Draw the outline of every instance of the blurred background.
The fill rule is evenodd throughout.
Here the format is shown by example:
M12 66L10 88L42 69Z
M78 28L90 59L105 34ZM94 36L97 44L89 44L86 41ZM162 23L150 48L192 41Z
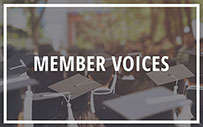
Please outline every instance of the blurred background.
M8 44L12 45L20 49L23 48L36 51L37 52L40 44L49 44L58 52L64 55L67 55L67 51L76 49L89 50L104 50L110 54L121 54L125 52L138 51L142 52L145 55L167 54L171 58L176 57L179 50L191 49L195 47L195 30L195 8L9 8L8 13ZM203 1L195 0L191 1L187 0L157 0L153 2L148 0L126 0L125 3L149 3L151 4L156 3L198 3L203 4ZM59 3L124 3L117 0L61 0L56 2ZM1 0L1 3L53 3L57 3L53 0ZM2 13L0 15L1 21L0 19L1 34L0 39L2 43L3 30ZM203 14L201 14L201 22L203 22ZM0 7L2 11L2 4ZM203 10L202 6L200 10Z
M47 55L62 55L66 56L73 55L82 55L86 56L91 54L95 54L99 52L103 52L110 55L129 55L129 53L139 53L143 56L147 55L152 56L157 55L161 56L166 55L170 57L170 67L184 62L186 66L188 62L182 52L196 49L196 35L195 31L196 21L196 8L8 8L8 48L11 55L15 54L18 50L24 52L24 49L34 52L37 54L41 51L42 56ZM169 3L186 4L200 3L201 7L201 12L203 12L203 0L158 0L154 1L150 0L125 0L125 2L121 2L121 0L43 0L0 0L1 5L0 6L0 47L3 47L3 3L14 3L57 4L66 4L71 3L77 4L82 3L87 4L96 3L104 3L109 4L113 3L120 4L139 4L143 3L152 4L158 3L165 4ZM116 88L117 94L122 95L151 88L157 86L146 75L144 71L138 72L131 72L127 73L121 70L118 75L118 81ZM70 72L52 73L51 72L40 75L36 74L41 81L42 87L46 90L49 85L71 76L75 74ZM126 75L133 75L135 78L129 84L121 82ZM22 119L20 114L18 113L22 111L20 106L19 111L16 113L17 119ZM192 66L195 74L195 60L192 58ZM202 43L203 33L201 33L201 49L203 53L203 47ZM2 63L2 48L0 48L0 60ZM36 93L41 92L42 89L40 85L40 89L35 89ZM203 13L201 13L201 23L203 23ZM20 90L19 97L25 91ZM11 98L9 100L14 97L11 92ZM193 84L188 85L195 85L195 80ZM10 105L12 110L13 106L14 105ZM203 29L203 24L200 29ZM203 77L202 75L201 80L202 82Z

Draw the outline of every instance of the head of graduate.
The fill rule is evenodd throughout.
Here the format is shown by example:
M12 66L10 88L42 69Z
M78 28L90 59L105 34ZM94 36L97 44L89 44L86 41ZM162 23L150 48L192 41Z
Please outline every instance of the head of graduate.
M98 56L103 56L105 58L105 62L104 67L105 67L105 71L89 71L88 74L88 78L92 79L93 80L94 80L102 85L108 85L112 82L113 76L115 72L113 66L113 64L111 56L107 54L103 53L99 53L95 55ZM96 62L95 65L97 64Z

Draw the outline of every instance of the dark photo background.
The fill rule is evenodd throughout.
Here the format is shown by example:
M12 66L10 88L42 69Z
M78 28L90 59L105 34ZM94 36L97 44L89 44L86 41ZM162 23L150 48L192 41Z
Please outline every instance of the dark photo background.
M195 8L10 8L8 11L8 45L10 49L7 54L12 56L17 51L29 51L42 56L45 55L51 56L52 55L83 55L85 56L95 54L100 52L117 56L121 55L125 56L129 53L136 53L143 56L149 55L150 56L157 55L162 56L167 55L170 59L169 63L172 66L179 64L183 64L188 65L189 55L182 52L189 50L196 50L195 23L196 13ZM203 0L197 0L192 1L188 0L158 0L154 1L148 0L126 0L125 2L118 0L61 0L57 1L53 0L0 0L1 3L0 7L3 11L3 3L46 3L50 4L61 3L84 3L88 4L93 3L105 3L109 4L114 3L118 4L123 3L130 3L135 4L146 3L151 4L160 3L164 4L171 3L187 4L200 3L202 12ZM120 77L127 75L133 75L137 79L126 84L125 88L122 86L123 82L119 81L116 86L116 93L120 95L124 95L145 90L156 87L156 84L149 79L144 72L124 72L121 67ZM71 77L79 72L59 72L55 73L49 72L45 74L37 74L37 79L44 85L41 87L37 87L32 91L37 92L45 92L49 91L48 86L65 78ZM10 112L16 112L12 119L22 119L22 99L14 101L20 102L14 106L19 108L16 110ZM4 46L2 42L3 37L3 15L1 12L0 23L0 47ZM26 89L22 89L13 93L9 93L10 97L23 95ZM57 104L52 107L54 113L58 111ZM2 47L1 49L0 56L0 60L3 61ZM47 103L50 105L59 100L54 100ZM190 80L189 85L195 85L195 82L191 81ZM203 23L203 15L201 12L201 23ZM201 41L201 53L203 50L202 39ZM80 72L80 74L85 75L85 72ZM1 110L0 115L3 115L3 110ZM3 99L1 94L1 96L1 102ZM2 101L0 107L2 108ZM201 38L203 35L201 32Z

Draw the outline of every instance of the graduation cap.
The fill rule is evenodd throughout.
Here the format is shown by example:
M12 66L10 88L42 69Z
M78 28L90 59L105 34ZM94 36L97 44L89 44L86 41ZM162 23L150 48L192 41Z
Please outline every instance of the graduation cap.
M40 116L36 113L40 113L34 111L40 110L42 110L38 108L44 108L47 106L46 103L47 101L47 104L53 104L53 103L58 105L62 98L63 99L67 102L67 106L68 120L74 120L73 113L77 114L76 115L87 109L88 105L89 92L94 89L101 86L101 85L96 82L85 77L79 74L77 74L73 76L64 80L57 82L52 85L49 86L50 89L54 91L55 91L55 93L53 92L37 93L33 95L34 105L35 110L34 108L33 115L35 119L35 115L40 117L40 119L44 119L45 118L48 116L49 117L51 117L46 114L43 114L43 116ZM55 113L50 113L50 110L49 113L47 114L56 115L54 114L58 112L54 109L55 110L51 111ZM55 108L57 107L50 106L50 107L45 109L46 111L51 108ZM45 103L44 104L44 105L36 107L35 106L39 104ZM36 117L37 119L39 118L37 117Z
M104 67L107 68L113 66L113 64L111 56L105 53L101 53L103 52L94 54L94 56L103 56L105 58L105 62ZM96 61L95 61L95 63L98 63ZM95 65L96 65L96 64L95 64Z
M22 53L24 52L16 52L15 54L10 57L7 61L7 71L8 75L22 74L23 73L28 71L29 70L28 66L33 62L33 54L30 52ZM1 63L0 69L2 73L0 74L2 78L3 70L3 63Z
M163 119L172 119L172 117L162 113L169 112L174 109L180 107L188 105L192 104L191 103L191 101L186 99L187 98L183 95L178 95L163 87L158 87L135 93L104 101L103 104L105 105L112 110L121 115L125 119L129 120L148 119Z
M194 50L190 50L182 52L190 55L189 56L188 66L191 71L196 74L196 51ZM202 63L203 63L203 52L200 52L200 63ZM200 73L201 74L203 74L203 70L202 66L199 68L201 68ZM201 65L203 64L199 64Z
M193 77L194 75L189 69L182 64L181 64L179 65L178 65L170 67L168 71L164 72L163 71L151 72L147 73L147 74L158 86L163 85L167 83L173 82L176 81L175 78L177 79L178 80L184 80L182 79ZM176 77L174 78L173 76L171 75L173 75Z
M191 108L193 116L197 117L196 116L196 103L197 105L196 100L196 90L197 90L196 86L192 86L192 85L188 87L187 90L187 94L186 95L188 99L192 100L193 104L192 102L192 107ZM203 98L203 86L200 86L200 100L202 100ZM201 118L203 117L203 106L201 106L200 112ZM200 105L202 105L203 105L203 101L200 101ZM202 119L201 119L201 123L203 123L203 119Z
M103 56L105 58L105 62L104 66L106 70L107 71L92 71L88 72L89 76L90 74L92 78L96 81L103 85L106 85L107 81L108 83L109 81L112 76L114 72L112 58L111 56L105 53L96 53L98 54L94 54L94 56ZM95 61L94 67L96 67L97 61Z
M72 100L85 94L88 92L89 92L94 89L100 87L101 85L95 81L89 79L79 74L77 74L71 77L61 81L49 86L49 88L55 91L60 93L63 92L70 92L71 96L71 100Z
M188 68L196 75L196 51L194 50L188 50L181 52L189 55L189 58L187 64ZM201 82L202 84L203 78L203 67L201 63L203 63L203 52L200 52L200 70ZM196 82L196 78L194 77L195 78L190 78L191 83L192 82Z
M65 96L68 98L69 98L70 102L72 105L72 110L77 113L81 111L81 109L83 109L87 107L88 103L88 93L94 89L102 86L94 80L91 80L79 74L77 74L71 77L61 81L49 86L49 88L59 93L66 92L70 92L70 94Z
M154 81L155 84L159 86L163 86L162 85L167 87L168 88L172 90L179 90L179 91L177 92L182 93L183 89L184 89L184 85L183 81L184 79L193 77L194 75L189 69L182 64L178 65L170 67L168 71L164 72L163 71L151 72L147 73L147 76ZM180 90L176 87L183 88L181 89Z
M25 88L26 88L26 87L31 89L31 86L38 85L38 82L34 79L28 77L27 74L22 74L20 75L16 75L8 76L7 79L7 83L8 99L8 119L17 119L17 116L20 111L22 111L22 101L20 97L21 94L20 89ZM3 79L0 79L0 93L4 92L3 91ZM13 109L13 105L17 106Z
M24 88L28 86L38 85L38 81L34 80L36 79L29 78L26 74L21 74L23 75L16 75L8 76L7 79L7 90L10 91L19 89ZM3 79L0 79L0 93L3 92Z
M34 101L48 100L49 99L61 97L64 95L68 95L71 93L69 92L64 92L60 93L52 92L43 92L41 93L37 93L33 94L32 99ZM25 97L25 95L22 95L22 99L26 98Z
M104 101L109 100L120 97L120 95L116 94L110 94L101 96L97 95L94 95L94 101L95 109L95 113L100 120L122 120L123 118L120 114L112 110L103 104Z
M19 68L24 66L28 67L30 63L34 62L33 61L33 58L34 56L32 52L18 52L16 53L8 59L7 64L8 64L8 68L12 68L14 69Z
M142 53L140 52L131 52L126 55L133 56L138 56L142 57Z
M118 78L116 86L116 93L120 95L124 95L129 94L129 89L131 91L132 90L133 92L134 88L133 90L132 87L133 85L136 81L134 76L132 75L118 75Z

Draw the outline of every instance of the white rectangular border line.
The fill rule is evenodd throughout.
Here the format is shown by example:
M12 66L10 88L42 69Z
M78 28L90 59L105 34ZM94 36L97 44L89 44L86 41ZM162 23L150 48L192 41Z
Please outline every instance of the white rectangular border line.
M6 122L5 120L7 120L7 8L8 7L4 6L4 10L3 11L4 15L3 18L4 16L3 22L4 26L3 24L3 38L4 42L3 43L4 51L3 58L4 62L3 67L4 71L3 72L3 82L4 80L3 85L3 95L4 93L3 97L4 95L3 100L3 111L4 115L3 113L4 119L4 123Z
M200 34L200 5L198 4L4 4L4 24L3 28L4 32L3 38L4 36L4 43L3 41L4 47L4 88L4 123L7 124L98 124L102 123L109 124L196 124L200 123L200 71L200 38L199 40ZM195 7L196 9L196 20L197 18L196 27L196 44L197 48L196 49L197 53L196 57L197 61L196 66L196 70L197 74L196 75L197 87L196 91L197 107L196 111L197 117L196 115L196 120L53 120L55 121L47 120L7 120L7 8L9 7L60 7L110 7Z
M76 7L197 7L198 4L4 4L7 8L10 7L73 7L71 8Z
M196 8L196 81L197 85L195 86L197 86L196 93L196 118L197 122L200 123L200 5L198 4Z

